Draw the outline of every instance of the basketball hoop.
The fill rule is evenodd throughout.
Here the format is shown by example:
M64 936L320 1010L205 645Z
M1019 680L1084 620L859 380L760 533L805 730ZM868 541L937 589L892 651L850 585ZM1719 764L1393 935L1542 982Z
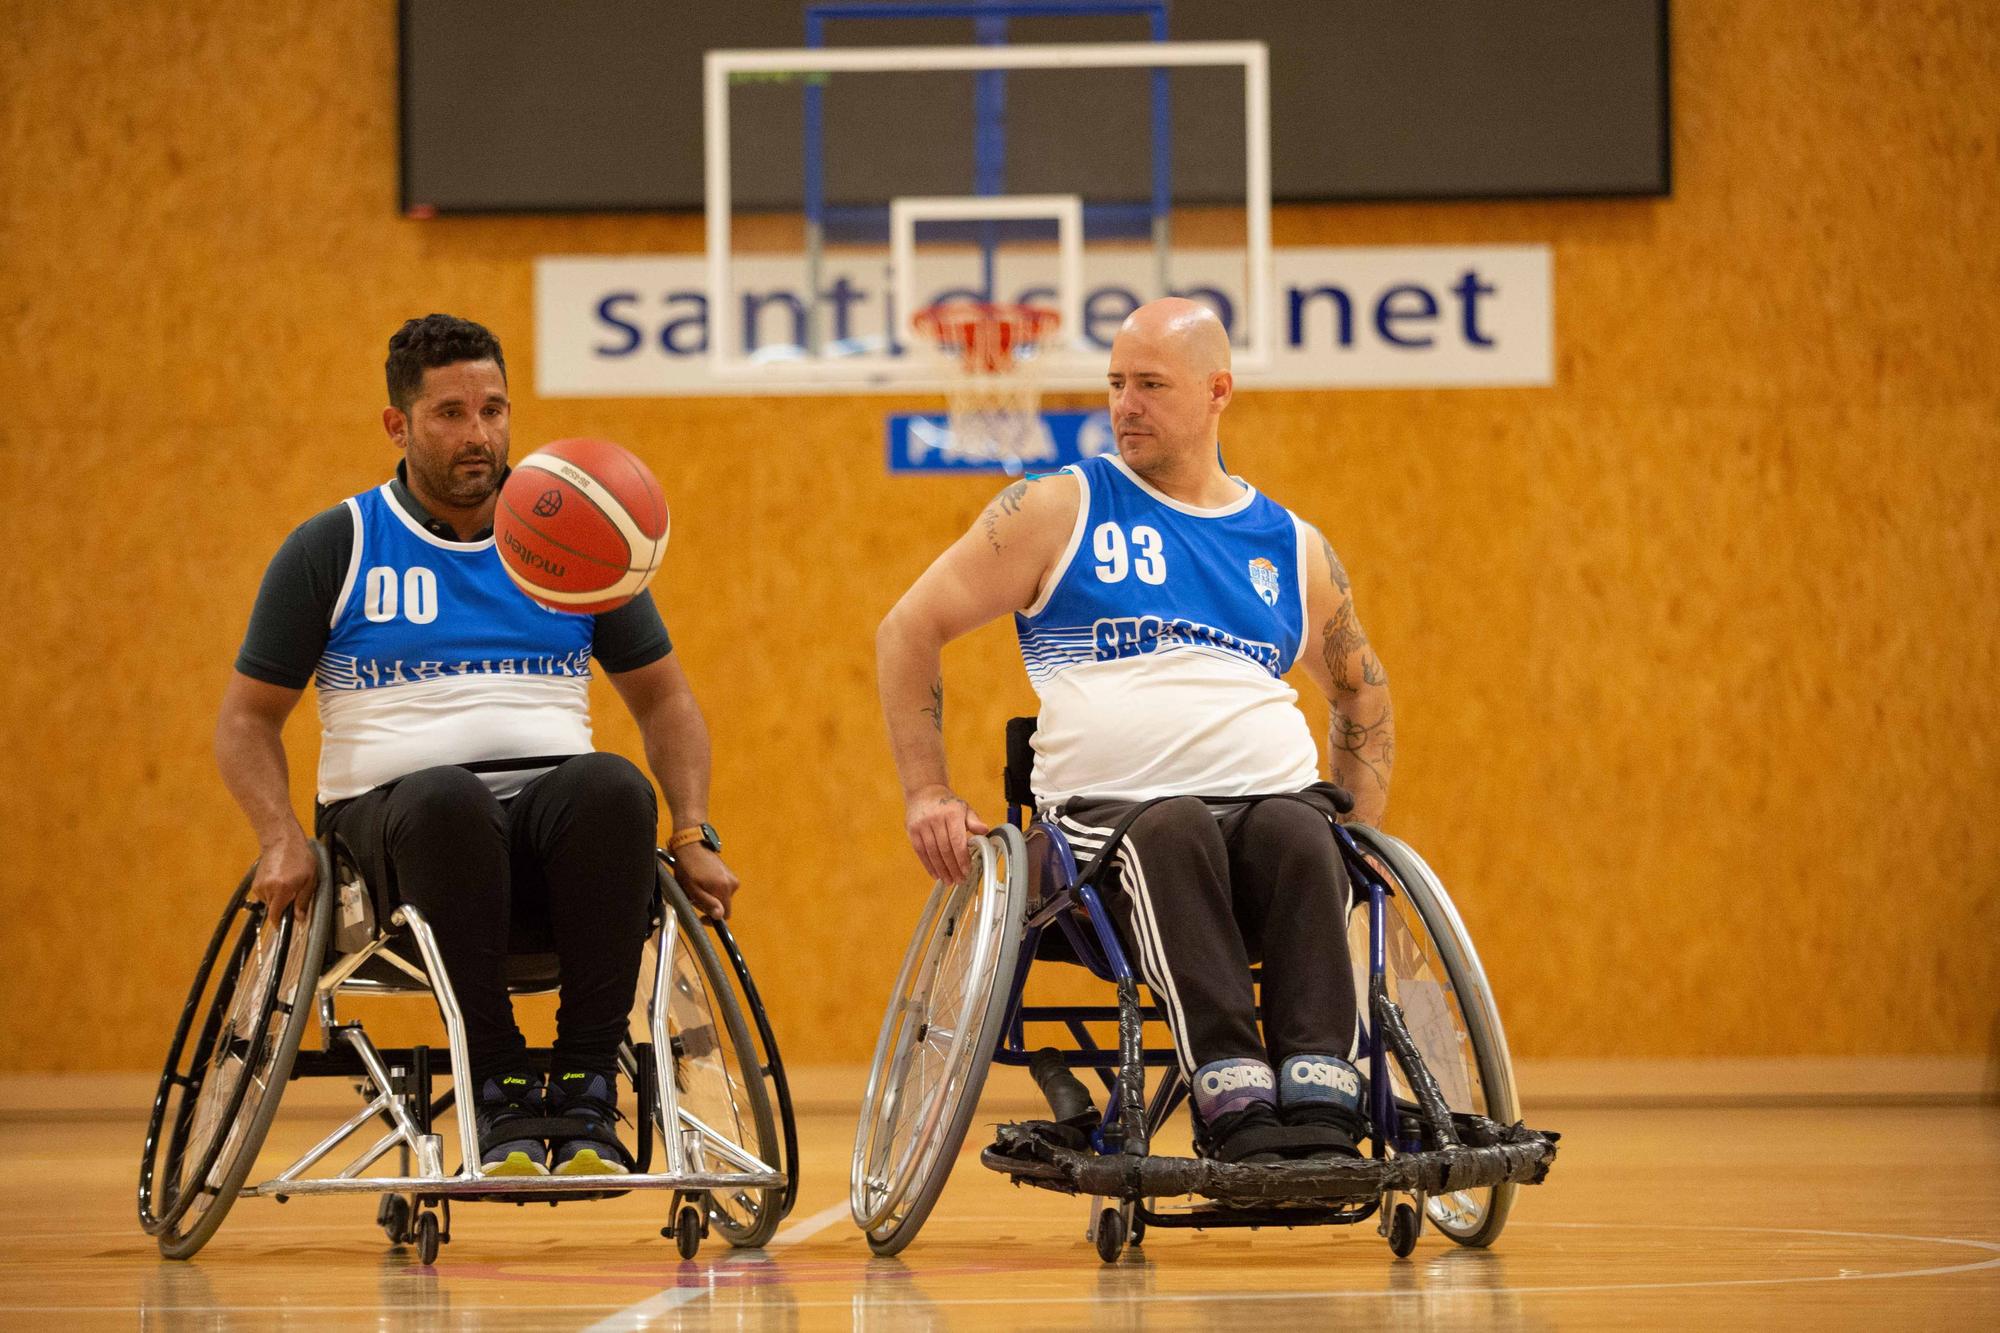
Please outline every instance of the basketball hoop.
M1009 472L1020 473L1025 463L1054 461L1056 450L1039 412L1040 386L1039 361L1058 335L1061 320L1054 309L1021 303L990 303L963 299L938 303L917 311L912 322L948 368L949 434L937 444L946 454L999 460Z

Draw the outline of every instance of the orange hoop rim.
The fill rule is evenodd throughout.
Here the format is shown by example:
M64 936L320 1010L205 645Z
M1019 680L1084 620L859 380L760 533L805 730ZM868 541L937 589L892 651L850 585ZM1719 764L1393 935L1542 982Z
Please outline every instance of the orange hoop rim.
M1061 326L1060 313L1052 308L1025 303L999 303L960 298L935 303L917 310L912 321L920 333L934 341L940 354L957 357L969 373L1007 373L1019 355L1033 351Z

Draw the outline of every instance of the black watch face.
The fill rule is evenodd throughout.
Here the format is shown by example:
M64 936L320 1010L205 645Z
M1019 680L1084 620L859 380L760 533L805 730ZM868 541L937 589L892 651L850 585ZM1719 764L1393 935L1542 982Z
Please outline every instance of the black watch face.
M720 852L722 845L719 835L712 825L704 823L699 826L702 837L701 842L712 851Z

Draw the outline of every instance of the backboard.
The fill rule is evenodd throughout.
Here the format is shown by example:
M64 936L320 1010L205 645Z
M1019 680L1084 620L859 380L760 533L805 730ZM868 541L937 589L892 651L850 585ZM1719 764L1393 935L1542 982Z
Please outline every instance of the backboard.
M1150 41L710 51L704 69L708 360L717 379L773 392L933 392L941 387L938 363L915 344L914 311L951 296L1046 305L1062 313L1062 330L1040 365L1045 388L1101 389L1108 342L1129 309L1163 294L1184 294L1212 305L1230 329L1238 370L1253 377L1273 354L1267 53L1262 43ZM1176 154L1194 120L1203 123L1208 149ZM1218 118L1236 132L1220 137L1240 149L1219 160L1213 148Z

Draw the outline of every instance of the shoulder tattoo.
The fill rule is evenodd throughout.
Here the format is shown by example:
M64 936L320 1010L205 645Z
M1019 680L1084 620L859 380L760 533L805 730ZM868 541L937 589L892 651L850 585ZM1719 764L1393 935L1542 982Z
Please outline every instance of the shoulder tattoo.
M1332 578L1336 586L1343 595L1351 592L1349 577L1338 557L1324 535L1315 531L1317 535Z
M1013 482L1003 489L988 505L981 516L981 527L990 545L997 554L1005 548L998 530L1002 519L1020 512L1028 488L1039 477L1027 477Z

